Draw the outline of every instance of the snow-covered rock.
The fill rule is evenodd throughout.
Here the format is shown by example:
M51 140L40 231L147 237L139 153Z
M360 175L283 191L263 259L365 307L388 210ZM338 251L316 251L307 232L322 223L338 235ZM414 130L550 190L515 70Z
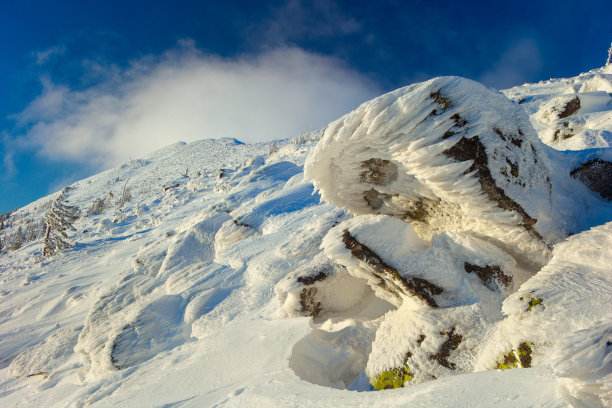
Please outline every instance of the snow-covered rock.
M596 148L606 148L612 146L612 72L607 66L584 73L574 78L562 79L554 79L524 86L516 87L503 91L506 96L521 105L530 116L531 121L543 142L559 150L580 150Z
M358 214L385 214L399 217L413 224L417 233L427 241L439 231L468 231L520 251L532 262L544 263L549 255L549 246L567 234L552 215L559 212L553 194L552 176L544 146L539 140L523 110L504 96L470 80L456 77L443 77L400 89L365 103L327 128L321 141L309 156L305 166L305 174L321 192L323 199Z

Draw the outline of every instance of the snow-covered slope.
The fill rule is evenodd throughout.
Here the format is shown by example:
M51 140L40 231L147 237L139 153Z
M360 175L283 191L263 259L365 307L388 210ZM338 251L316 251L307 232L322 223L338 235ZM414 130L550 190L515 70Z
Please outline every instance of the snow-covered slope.
M612 207L591 175L610 159L610 106L601 93L611 74L601 69L570 79L513 88L504 92L516 103L473 82L457 78L441 78L392 92L365 104L321 133L269 144L249 145L226 139L177 144L72 185L66 200L82 211L71 235L74 248L41 259L41 240L27 239L0 254L0 406L266 406L460 406L555 407L610 404L611 374ZM542 144L537 136L557 149L567 146L547 140L552 125L540 126L539 118L563 96L568 83L579 96L585 127L598 134L593 145L588 130L575 135L574 152L558 152ZM6 239L39 227L54 195L12 212L0 234ZM476 135L490 159L477 169L469 169L476 158L442 154ZM495 204L477 179L488 176L514 205ZM377 191L378 204L362 196L370 188ZM404 385L398 390L373 391L373 386ZM496 370L503 364L532 368ZM414 206L420 200L436 211Z
M503 92L510 99L520 104L529 114L533 125L538 132L543 142L560 150L578 150L594 148L604 148L612 146L612 64L606 67L593 70L573 78L563 79L554 79L527 86L514 87Z

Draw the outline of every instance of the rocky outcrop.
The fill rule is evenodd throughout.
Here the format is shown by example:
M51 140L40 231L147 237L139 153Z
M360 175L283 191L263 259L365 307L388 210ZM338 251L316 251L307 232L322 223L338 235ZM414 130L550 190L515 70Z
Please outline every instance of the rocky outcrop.
M570 176L580 181L593 191L597 193L607 200L612 201L612 162L598 159L593 159L584 163L577 168L571 171Z

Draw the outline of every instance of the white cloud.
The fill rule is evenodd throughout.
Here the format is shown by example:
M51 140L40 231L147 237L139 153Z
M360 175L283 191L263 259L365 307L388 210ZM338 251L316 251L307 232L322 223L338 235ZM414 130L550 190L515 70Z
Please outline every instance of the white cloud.
M542 65L541 55L538 47L534 40L530 39L521 39L516 42L501 56L500 60L493 64L491 68L483 73L479 80L486 85L494 87L498 89L503 89L522 84L532 79L532 77L538 73Z
M290 137L306 130L320 128L378 93L378 89L363 76L345 67L336 59L309 53L297 48L282 48L259 55L227 59L202 54L188 41L158 58L149 57L141 59L112 79L91 88L77 91L45 81L42 94L18 116L21 126L28 130L18 140L47 158L85 163L99 167L115 165L131 157L138 157L177 141L192 141L207 138L233 137L246 142L253 142Z

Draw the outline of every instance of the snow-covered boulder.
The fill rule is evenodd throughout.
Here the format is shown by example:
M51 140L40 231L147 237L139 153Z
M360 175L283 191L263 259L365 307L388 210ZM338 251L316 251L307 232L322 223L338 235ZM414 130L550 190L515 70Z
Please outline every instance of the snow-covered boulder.
M29 377L40 376L45 379L50 376L64 364L66 363L73 354L73 349L79 334L77 330L67 329L59 329L36 345L18 354L12 361L9 367L11 374L16 377Z
M504 300L503 311L508 317L498 323L482 349L476 366L476 370L550 365L563 380L562 390L570 401L578 400L591 402L595 406L612 403L612 376L610 372L612 361L612 275L609 262L612 257L612 222L571 237L555 247L552 259L540 272L521 286L520 290ZM528 356L528 366L523 360Z
M486 341L486 335L494 323L502 319L501 305L505 297L514 291L532 275L523 269L513 257L492 244L466 233L454 232L443 232L435 235L429 244L417 235L411 225L393 217L382 215L363 215L346 221L331 229L324 239L322 246L327 257L343 268L357 281L367 282L378 297L397 307L385 315L377 331L367 363L366 372L375 388L385 388L401 377L414 383L459 373L473 371L479 346ZM352 297L349 286L345 285L328 299ZM320 308L327 308L326 302L321 298Z
M442 77L393 91L363 104L354 111L330 124L322 139L309 156L305 164L305 174L321 192L322 198L336 206L345 207L356 214L388 214L411 222L419 236L427 240L439 231L468 231L511 248L535 263L543 263L549 255L549 245L567 234L550 214L555 214L552 192L553 187L544 145L540 142L524 110L501 94L470 80L457 77Z

